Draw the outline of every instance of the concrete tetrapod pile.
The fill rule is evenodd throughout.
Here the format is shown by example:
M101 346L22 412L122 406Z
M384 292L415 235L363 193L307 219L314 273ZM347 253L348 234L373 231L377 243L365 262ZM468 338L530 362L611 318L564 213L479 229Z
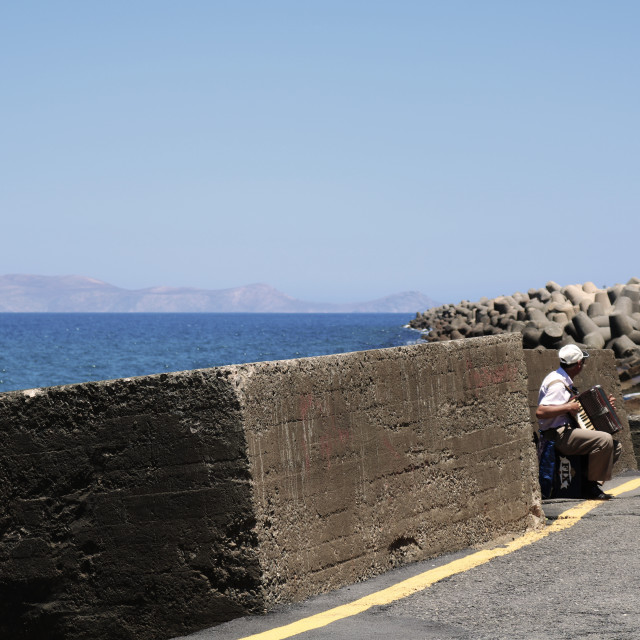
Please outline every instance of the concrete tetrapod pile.
M551 281L543 288L492 299L482 298L474 303L467 301L435 307L417 315L410 323L410 327L426 331L425 338L431 342L492 335L508 332L521 332L525 349L557 349L569 343L575 343L586 349L613 349L622 372L640 370L640 279L633 277L625 285L619 284L606 288L598 288L593 282L563 286Z

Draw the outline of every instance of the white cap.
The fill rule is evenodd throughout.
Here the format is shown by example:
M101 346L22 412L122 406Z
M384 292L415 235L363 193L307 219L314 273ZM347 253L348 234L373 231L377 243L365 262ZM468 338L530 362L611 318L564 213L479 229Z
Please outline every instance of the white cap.
M589 354L581 349L576 344L570 344L561 348L558 353L560 360L562 364L571 365L578 363L582 359L589 357Z

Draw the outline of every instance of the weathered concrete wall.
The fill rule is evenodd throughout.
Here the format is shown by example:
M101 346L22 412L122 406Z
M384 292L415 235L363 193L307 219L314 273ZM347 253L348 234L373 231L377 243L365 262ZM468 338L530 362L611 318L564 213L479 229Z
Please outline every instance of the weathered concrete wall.
M589 358L583 370L574 382L578 389L584 391L597 384L601 385L606 392L613 394L616 398L616 412L625 428L615 436L621 443L623 447L623 453L614 467L614 475L630 469L637 469L637 464L625 407L622 397L623 396L616 367L614 352L610 350L588 350ZM551 371L559 367L558 351L554 350L524 350L528 373L528 392L532 429L537 432L537 422L535 415L540 385L545 376Z
M0 394L0 428L3 446L0 450L0 637L14 640L135 639L170 637L262 607L259 564L255 548L254 517L245 438L237 397L224 369L53 388L29 393Z
M535 523L533 514L540 515L537 479L526 398L526 372L519 335L375 351L316 359L254 365L243 371L242 391L252 472L255 486L257 530L267 601L293 600L371 576L399 564L473 545L508 532L521 531Z
M513 335L272 363L263 363L0 395L0 425L4 446L0 454L0 487L3 509L0 524L0 636L18 639L145 639L171 637L240 615L362 579L396 565L472 545L538 525L541 512L527 396L526 366L519 336Z

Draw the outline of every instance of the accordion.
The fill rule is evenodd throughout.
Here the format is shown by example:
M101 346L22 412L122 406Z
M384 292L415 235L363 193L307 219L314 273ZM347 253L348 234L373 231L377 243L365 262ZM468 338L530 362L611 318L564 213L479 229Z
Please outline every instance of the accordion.
M600 385L596 385L572 398L581 406L580 410L574 418L579 427L589 429L603 431L612 434L621 430L622 426L621 422L610 403L606 394Z

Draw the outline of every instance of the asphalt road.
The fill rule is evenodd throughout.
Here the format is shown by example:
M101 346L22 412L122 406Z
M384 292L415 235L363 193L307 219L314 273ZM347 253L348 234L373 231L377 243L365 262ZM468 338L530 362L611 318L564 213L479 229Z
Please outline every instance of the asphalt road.
M260 640L278 640L285 637L313 640L471 639L476 640L517 639L639 639L640 632L640 487L606 502L598 502L596 507L577 520L574 525L483 564L446 578L409 596L295 635L283 635L283 626L369 595L437 567L444 567L461 558L470 559L477 550L473 549L404 567L365 582L310 599L304 603L284 607L265 616L241 618L219 626L184 637L193 640L237 640L262 633ZM549 527L567 509L585 504L578 500L553 500L544 503ZM613 479L605 488L613 488L640 477L636 471Z

